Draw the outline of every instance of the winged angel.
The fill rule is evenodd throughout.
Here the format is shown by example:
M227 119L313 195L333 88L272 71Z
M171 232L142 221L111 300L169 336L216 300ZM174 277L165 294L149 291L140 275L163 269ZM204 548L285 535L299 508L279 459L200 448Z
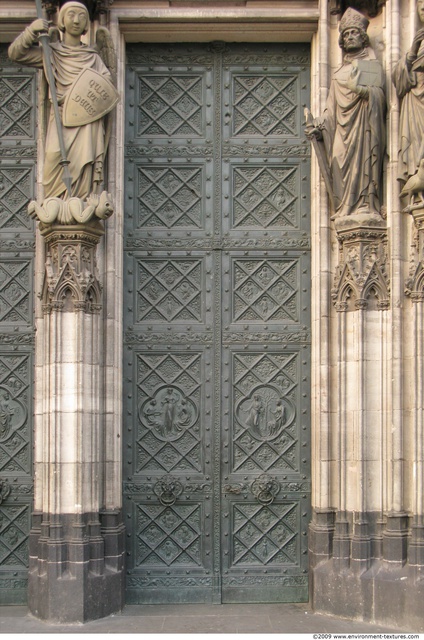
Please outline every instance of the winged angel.
M58 223L63 224L85 223L94 218L106 219L113 211L110 196L106 191L102 191L104 166L110 134L110 118L107 114L114 108L119 97L114 86L116 82L116 56L109 31L104 26L97 29L95 47L81 43L81 36L86 33L89 26L89 16L87 8L82 3L71 1L65 3L59 11L58 26L50 29L47 20L37 18L21 33L9 47L9 57L20 64L41 68L47 63L39 42L39 37L49 31L50 39L50 55L62 125L59 130L51 107L46 137L43 180L44 198L42 205L32 200L28 208L29 214L46 224ZM63 175L63 147L71 178L70 189L65 186Z

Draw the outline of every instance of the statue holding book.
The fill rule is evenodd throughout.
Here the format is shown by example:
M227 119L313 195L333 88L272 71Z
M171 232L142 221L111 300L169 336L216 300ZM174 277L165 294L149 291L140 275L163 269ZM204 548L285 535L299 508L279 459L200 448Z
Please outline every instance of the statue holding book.
M424 158L424 16L424 0L417 0L418 17L421 23L421 28L416 32L409 50L399 61L394 69L392 77L398 96L402 101L401 107L399 129L399 139L400 145L398 163L399 170L398 177L403 184L418 171L420 163Z
M310 115L305 132L312 139L335 213L332 219L363 214L381 220L381 203L382 169L385 146L385 98L383 86L383 71L372 49L366 32L369 22L362 14L348 7L340 22L340 34L339 43L344 53L343 64L334 74L325 110L322 117L314 120Z
M118 95L114 86L114 75L115 61L113 44L107 29L100 27L96 33L96 46L82 44L81 37L89 29L89 14L85 5L77 1L65 2L60 10L58 18L58 28L50 28L47 22L41 15L26 28L9 47L9 57L18 63L44 69L49 86L49 100L50 112L45 143L43 180L44 198L42 203L31 201L28 210L29 214L45 224L83 224L97 218L107 218L113 211L110 196L103 188L105 159L110 135L110 123L107 117L118 101ZM37 11L41 14L41 2L37 1Z

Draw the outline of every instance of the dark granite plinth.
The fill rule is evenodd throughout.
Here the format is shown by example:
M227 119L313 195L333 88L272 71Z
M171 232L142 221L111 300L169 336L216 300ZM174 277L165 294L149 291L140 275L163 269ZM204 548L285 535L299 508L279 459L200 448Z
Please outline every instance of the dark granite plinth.
M312 578L311 604L316 612L394 626L424 632L424 567L423 563L424 531L421 522L409 518L404 514L388 514L382 527L382 514L366 513L360 522L354 522L354 514L337 515L335 528L328 527L328 540L325 547L332 550L330 557L323 554L323 541L314 535L310 537L311 570ZM315 527L313 518L311 528Z
M30 536L30 560L28 590L28 606L33 615L46 621L60 623L80 623L110 615L121 610L124 604L124 532L120 511L99 514L63 515L34 514L33 527Z

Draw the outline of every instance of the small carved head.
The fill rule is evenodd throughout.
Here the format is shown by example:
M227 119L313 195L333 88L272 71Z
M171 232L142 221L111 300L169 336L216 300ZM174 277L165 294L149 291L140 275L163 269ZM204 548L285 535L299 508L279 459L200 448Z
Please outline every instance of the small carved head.
M339 26L340 35L339 40L339 46L345 51L355 51L363 49L370 44L368 36L366 32L369 24L369 22L365 16L351 7L349 7L344 13Z
M81 29L80 35L86 34L89 23L89 13L87 8L83 3L71 0L72 1L67 2L61 7L58 18L58 28L63 32L71 28Z
M418 16L421 22L424 23L424 0L417 0L417 8Z

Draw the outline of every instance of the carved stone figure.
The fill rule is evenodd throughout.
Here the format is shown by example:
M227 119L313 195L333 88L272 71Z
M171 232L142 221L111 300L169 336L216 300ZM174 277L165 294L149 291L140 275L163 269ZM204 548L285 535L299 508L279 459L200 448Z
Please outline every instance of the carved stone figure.
M5 391L1 391L0 396L0 440L5 439L10 433L12 425L12 418L14 414L14 409L10 405L10 398L9 394Z
M396 65L393 72L392 79L396 89L398 97L402 100L400 117L399 132L400 147L399 152L399 180L403 183L407 182L409 178L417 173L420 164L424 157L424 27L418 30L413 39L410 49ZM417 0L417 9L420 22L424 25L424 0ZM408 188L404 195L413 195Z
M84 224L95 216L99 218L107 218L113 211L109 193L99 193L103 180L103 172L109 134L105 127L105 116L116 104L118 95L112 83L113 78L100 53L113 69L110 35L106 29L100 28L97 33L97 48L81 43L81 36L86 32L89 25L89 15L86 7L82 3L73 1L64 3L59 13L58 26L63 35L61 40L57 29L51 30L49 53L50 63L53 69L54 88L50 90L50 102L54 104L56 93L61 123L58 128L53 108L51 108L45 144L44 172L43 176L44 200L42 206L35 202L30 203L29 214L47 224L57 222L61 224ZM38 41L48 30L48 22L41 18L32 22L15 40L9 47L9 58L21 64L45 69L49 63ZM64 164L72 177L68 191L64 181ZM62 154L66 154L65 162Z
M361 214L371 214L380 218L381 201L380 197L383 156L385 149L385 98L383 88L383 74L381 66L369 44L369 39L366 32L369 22L364 16L352 8L348 8L340 22L340 34L339 43L344 53L343 65L334 73L325 110L322 118L315 120L306 127L306 134L324 142L325 151L321 158L320 167L325 175L327 187L332 193L336 218Z

